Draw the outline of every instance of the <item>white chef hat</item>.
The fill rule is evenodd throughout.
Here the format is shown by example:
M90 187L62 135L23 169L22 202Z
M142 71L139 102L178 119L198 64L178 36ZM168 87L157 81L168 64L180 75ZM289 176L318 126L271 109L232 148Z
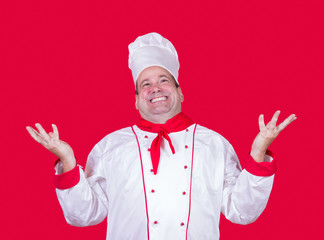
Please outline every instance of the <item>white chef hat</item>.
M135 86L136 86L136 81L141 72L146 68L152 66L158 66L162 67L170 72L178 84L178 72L180 66L176 50L171 42L157 33L153 32L139 37L132 43L128 45L129 52L128 65L131 70Z

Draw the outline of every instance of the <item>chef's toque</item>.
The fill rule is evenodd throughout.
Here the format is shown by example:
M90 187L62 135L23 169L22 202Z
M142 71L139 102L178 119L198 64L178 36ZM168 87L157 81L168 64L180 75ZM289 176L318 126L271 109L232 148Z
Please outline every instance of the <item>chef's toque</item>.
M131 70L135 86L136 86L136 81L141 72L146 68L152 66L159 66L167 70L172 74L178 84L178 72L180 66L176 50L170 41L160 35L160 34L154 32L139 37L132 43L128 45L129 52L128 65Z

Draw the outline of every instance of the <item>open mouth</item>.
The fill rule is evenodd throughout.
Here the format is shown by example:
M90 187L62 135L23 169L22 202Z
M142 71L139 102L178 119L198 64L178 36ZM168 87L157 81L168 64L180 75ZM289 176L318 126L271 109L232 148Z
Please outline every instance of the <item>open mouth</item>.
M165 96L161 96L163 97L159 97L151 99L150 102L153 103L160 101L164 101L168 98Z

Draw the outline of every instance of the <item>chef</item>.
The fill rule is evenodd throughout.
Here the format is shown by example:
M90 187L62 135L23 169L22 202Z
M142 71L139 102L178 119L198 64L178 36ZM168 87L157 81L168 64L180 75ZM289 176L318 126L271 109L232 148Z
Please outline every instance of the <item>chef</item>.
M231 144L219 134L196 123L181 111L181 104L184 99L178 80L179 62L177 53L172 43L157 33L150 33L139 37L129 45L129 66L132 72L136 91L135 95L136 99L135 105L142 118L134 125L111 133L96 144L90 153L84 171L76 162L72 148L60 139L57 127L53 124L53 132L47 133L38 122L35 129L27 127L28 132L38 142L57 156L59 160L55 167L56 173L54 179L57 195L67 222L75 226L87 226L97 224L107 217L107 239L112 240L204 240L219 239L219 228L220 212L233 223L246 224L255 221L265 208L272 188L276 166L276 160L268 147L283 129L296 119L294 113L277 126L279 111L274 114L270 122L265 125L263 115L258 118L260 131L253 142L246 168L242 170L239 161Z

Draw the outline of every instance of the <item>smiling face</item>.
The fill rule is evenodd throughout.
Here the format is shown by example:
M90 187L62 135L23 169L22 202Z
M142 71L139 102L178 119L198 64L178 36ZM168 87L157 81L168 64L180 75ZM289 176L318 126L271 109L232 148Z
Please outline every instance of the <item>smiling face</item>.
M181 112L181 104L184 98L182 93L180 87L176 87L175 81L172 76L168 71L161 67L156 66L152 66L147 68L142 71L137 80L137 94L135 95L136 99L135 105L141 116L145 119L154 123L164 123L171 118Z

